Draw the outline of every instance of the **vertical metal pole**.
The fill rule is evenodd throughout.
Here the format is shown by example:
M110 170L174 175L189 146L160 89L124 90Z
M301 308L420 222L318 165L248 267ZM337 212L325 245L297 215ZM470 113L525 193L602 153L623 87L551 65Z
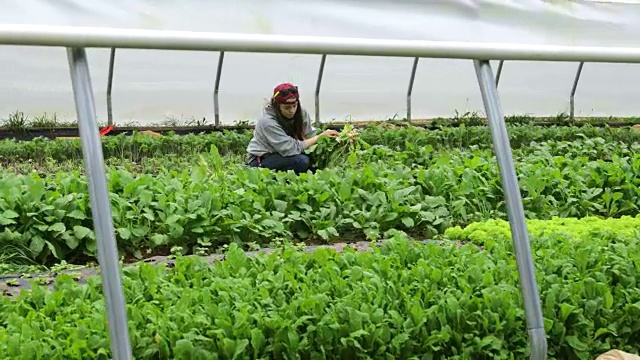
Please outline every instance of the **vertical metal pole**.
M78 117L78 123L85 165L87 172L91 207L97 244L97 252L103 285L113 359L120 360L132 360L125 303L121 281L119 262L114 233L114 229L106 179L103 154L96 119L94 98L86 52L84 48L68 48L67 52L76 109Z
M496 81L495 79L496 84L496 88L498 87L501 76L502 71L504 62L504 60L500 60L499 63L496 76Z
M107 105L108 125L111 126L113 125L112 102L112 89L113 77L115 57L116 48L111 48L110 55L109 70L108 74L107 95Z
M417 56L414 60L410 77L409 82L407 93L407 121L411 122L411 108L412 100L411 102L412 91L414 83L416 71L419 59Z
M524 299L527 326L531 343L531 360L546 359L547 347L539 296L529 241L521 195L514 165L510 143L490 63L486 60L474 60L475 69L488 119L501 177L516 258L522 294Z
M224 51L221 51L219 57L215 82L214 93L214 105L215 123L215 127L220 127L219 105L218 96L222 69L224 57Z
M315 92L315 123L318 128L321 124L320 119L320 105L319 96L322 79L326 60L327 55L323 54L322 56L318 74Z
M575 109L575 95L581 74L583 68L584 62L580 62L577 70L570 96L570 120L574 121Z

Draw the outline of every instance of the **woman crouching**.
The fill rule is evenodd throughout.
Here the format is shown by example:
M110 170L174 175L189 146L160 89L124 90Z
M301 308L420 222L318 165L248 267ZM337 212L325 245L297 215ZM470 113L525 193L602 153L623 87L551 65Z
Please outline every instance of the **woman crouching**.
M289 83L282 83L275 87L270 103L265 107L263 115L256 123L253 136L247 147L247 165L254 167L262 167L280 171L287 171L292 170L297 174L308 171L311 165L311 161L308 155L304 154L304 151L315 144L321 136L335 137L339 133L334 130L327 130L319 135L315 135L315 130L311 125L311 119L308 113L300 105L298 87Z

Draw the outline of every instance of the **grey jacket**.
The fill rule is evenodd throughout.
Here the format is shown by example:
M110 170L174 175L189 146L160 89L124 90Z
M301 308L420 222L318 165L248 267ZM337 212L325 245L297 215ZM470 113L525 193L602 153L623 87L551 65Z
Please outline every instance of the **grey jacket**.
M247 153L246 162L249 163L256 157L269 153L278 153L285 157L300 154L306 149L304 142L296 139L288 135L282 127L277 123L275 110L268 105L264 110L263 114L257 121L254 130L254 134L247 147ZM301 109L303 116L305 139L315 135L316 129L312 127L310 115L303 109Z

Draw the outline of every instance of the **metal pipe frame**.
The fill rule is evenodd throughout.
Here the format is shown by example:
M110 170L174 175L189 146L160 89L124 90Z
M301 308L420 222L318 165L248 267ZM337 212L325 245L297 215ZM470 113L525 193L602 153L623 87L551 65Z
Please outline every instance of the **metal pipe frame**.
M316 85L315 92L315 124L318 128L321 124L320 115L320 101L319 97L322 79L327 55L323 54L321 58Z
M570 120L574 121L575 111L575 96L577 89L578 84L581 74L583 68L584 62L580 62L577 70L572 88L570 96Z
M416 73L419 57L414 58L414 59L408 87L407 92L407 121L411 122L411 118L412 96L412 92Z
M116 47L112 47L110 53L109 70L108 75L107 92L106 90L107 96L107 113L108 125L111 126L113 125L112 101L112 89L113 79L114 67Z
M214 106L215 126L218 127L220 126L219 103L219 89L221 76L224 57L224 51L221 51L219 55L214 90Z
M112 353L113 358L117 360L128 360L132 358L125 301L123 291L111 209L106 179L103 153L96 118L95 104L86 52L84 48L67 48L71 79L78 120L78 124L87 176L91 207L96 238L98 259L100 267L105 299Z
M501 77L502 69L503 71L504 60L500 60L499 63L495 80L496 84L496 89L499 85L499 82Z
M489 61L483 60L475 60L474 64L482 97L488 120L501 178L513 241L522 293L524 301L527 326L531 343L531 360L546 359L547 347L543 320L533 262L529 241L523 205L513 159L511 147L495 81Z
M472 59L488 119L501 178L512 236L531 347L531 360L546 359L547 347L539 296L521 197L510 144L497 90L497 79L493 75L489 60L553 61L557 62L580 61L572 93L573 97L584 62L627 63L640 63L640 48L602 47L580 47L510 44L488 44L453 42L364 39L240 34L202 33L180 31L167 31L15 25L0 25L0 45L62 46L68 48L69 63L85 163L88 175L93 218L108 316L111 344L115 360L130 359L131 353L127 328L126 311L122 289L102 153L95 118L95 107L88 66L84 47L97 47L180 50L225 51L312 54L323 54L316 89L316 103L319 104L319 92L326 55L358 55ZM319 107L316 107L316 120L319 120Z
M328 37L199 32L132 29L97 27L81 27L11 24L0 25L0 45L47 46L98 48L108 47L165 50L214 51L261 53L280 53L313 54L439 58L481 60L510 60L533 61L627 63L640 63L640 47L599 47L498 43L482 43L439 41Z

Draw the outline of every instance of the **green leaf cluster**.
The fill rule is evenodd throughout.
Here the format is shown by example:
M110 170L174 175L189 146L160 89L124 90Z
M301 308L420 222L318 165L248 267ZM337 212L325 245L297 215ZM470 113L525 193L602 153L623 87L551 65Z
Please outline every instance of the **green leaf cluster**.
M235 245L230 246L224 261L212 265L197 258L179 258L172 268L142 263L125 271L124 285L133 355L139 359L368 359L527 359L529 343L514 254L509 240L503 236L504 223L477 224L493 242L483 250L474 245L444 244L411 242L401 232L391 231L385 245L366 251L319 249L309 254L287 246L268 255L248 256ZM612 230L605 237L588 230L592 222L572 220L562 226L557 219L549 223L555 231L532 233L532 242L550 359L592 359L611 348L634 352L640 345L640 288L636 280L640 277L640 236L626 231L619 234L614 229L627 227L630 219L608 220ZM67 274L59 277L54 292L38 287L13 299L0 298L0 357L20 359L48 358L81 359L89 358L106 359L110 356L100 278L91 278L87 286L78 286ZM532 222L532 228L543 229L545 222ZM582 228L572 236L574 225Z
M355 152L368 149L370 145L361 139L356 129L349 125L346 125L336 138L324 137L320 137L317 143L305 152L310 155L313 160L313 166L318 169L341 166L345 164L354 165L358 161L357 156Z
M235 154L244 153L252 133L248 131L221 131L204 134L197 134L177 135L173 133L169 133L163 136L154 137L143 133L123 134L101 138L104 159L125 159L135 162L140 162L147 158L160 157L167 155L187 156L208 151L213 144L221 154ZM38 138L28 141L21 141L13 139L5 139L0 142L0 163L7 165L12 163L26 160L39 163L50 159L58 162L83 159L82 145L80 139L59 139Z
M431 237L452 226L492 219L506 219L506 211L497 164L490 150L456 150L433 152L414 147L401 152L374 145L368 149L348 152L358 156L356 163L321 170L314 174L275 173L270 171L225 163L213 147L208 155L181 168L173 167L153 173L138 174L121 169L107 169L113 218L119 249L124 255L142 257L153 251L167 252L172 246L182 246L188 253L209 252L229 243L266 245L275 239L330 242L354 239L376 239L388 229L399 229L421 237ZM594 144L574 151L571 157L551 154L563 151L572 145L548 142L536 148L518 153L516 164L526 216L532 219L549 219L553 217L617 217L637 214L640 203L640 156L636 147L588 140ZM96 248L86 178L78 172L61 171L43 178L36 173L24 175L5 173L0 180L0 244L10 244L29 249L33 259L42 264L63 260L74 262L94 257ZM608 158L593 160L602 151L600 147L607 149Z
M224 131L203 134L176 135L171 133L158 137L135 133L131 136L125 134L101 138L103 151L105 159L113 158L132 161L137 163L146 158L170 155L187 156L208 151L213 145L223 154L244 154L248 143L252 135L251 131ZM407 143L417 146L431 146L435 148L467 148L472 145L485 149L492 149L491 134L487 126L465 126L435 130L430 130L414 126L400 127L392 125L371 125L363 128L358 136L364 143L386 146L394 150L404 150ZM601 128L592 126L574 127L542 127L530 125L509 125L508 129L511 144L513 148L529 147L531 142L554 141L572 141L587 138L601 138L608 142L621 142L628 144L640 141L640 132L631 131L627 128ZM83 158L80 139L72 140L38 138L31 141L19 141L11 139L0 140L0 163L5 166L25 161L40 163L49 159L59 162L70 160L79 160Z

